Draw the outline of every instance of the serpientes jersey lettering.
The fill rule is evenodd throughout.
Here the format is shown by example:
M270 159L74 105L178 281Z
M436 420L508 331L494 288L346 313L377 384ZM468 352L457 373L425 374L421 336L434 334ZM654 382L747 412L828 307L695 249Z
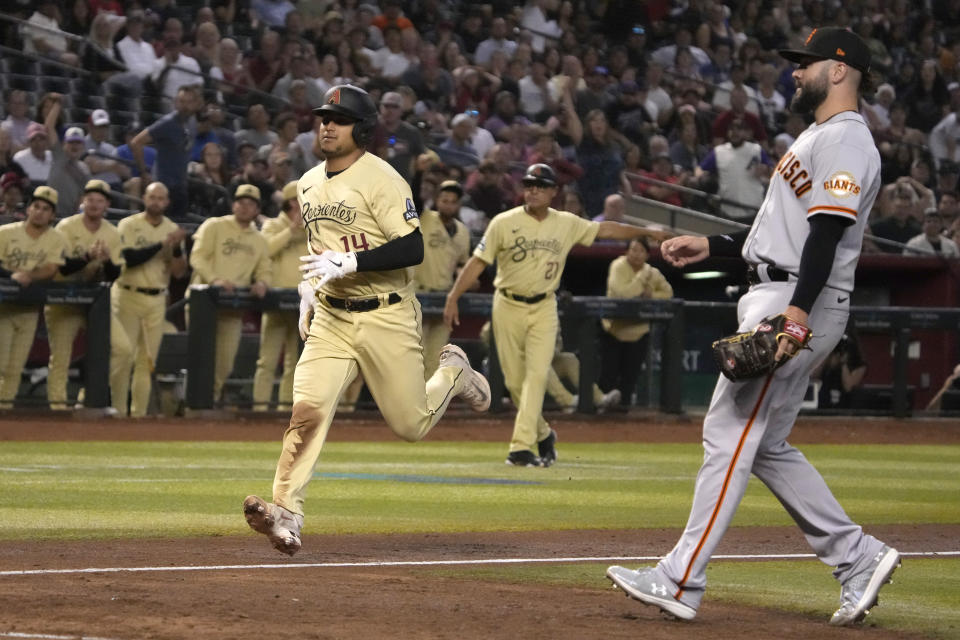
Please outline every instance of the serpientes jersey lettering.
M11 272L22 271L30 271L42 265L51 263L61 265L65 263L64 256L67 249L66 241L61 233L53 228L48 228L36 240L26 233L26 221L20 221L0 226L0 266Z
M397 238L405 236L419 227L420 223L409 185L389 164L371 153L365 153L346 170L327 177L325 162L305 173L298 182L297 191L307 235L308 248L311 254L319 254L326 250L343 252L371 250ZM339 297L365 297L402 290L412 282L414 269L410 267L396 270L357 272L329 282L321 289L325 293Z
M855 271L869 214L880 188L880 156L869 130L860 114L848 111L839 113L821 124L811 124L796 140L775 168L767 194L758 212L741 254L747 262L773 264L794 274L799 272L801 252L809 232L809 218L818 215L836 215L853 221L840 238L827 286L848 292L853 290Z
M470 237L469 230L461 221L454 219L453 223L455 231L451 236L438 211L426 210L421 217L421 229L424 239L424 261L415 269L415 280L418 291L447 291L452 287L457 266L465 263L470 254Z
M69 258L84 258L95 243L100 240L107 246L110 256L110 261L119 266L123 262L121 251L123 247L120 233L113 224L105 220L101 220L100 225L96 232L92 232L84 225L82 213L67 217L59 222L55 227L63 236L67 245L65 256ZM67 276L57 275L55 280L79 281L84 279L84 269Z
M599 231L599 223L587 220L568 212L550 209L543 220L538 220L525 212L524 207L520 206L495 216L488 226L484 236L473 255L489 264L498 263L494 286L498 289L504 289L513 294L532 296L555 291L558 286L567 255L575 244L591 245Z
M167 217L162 217L160 223L156 225L151 224L145 212L141 212L120 221L118 226L123 248L139 249L163 242L169 234L178 229L177 225ZM118 280L120 284L136 288L161 289L167 287L170 279L169 264L172 254L172 248L164 248L145 262L132 267L125 266Z
M267 220L263 225L262 234L267 242L269 254L272 262L273 282L275 287L297 288L302 278L302 274L299 270L301 263L299 259L306 249L306 234L303 228L299 227L295 230L290 226L290 219L285 212L281 211L276 218Z
M257 281L263 281L270 286L272 282L272 266L268 255L267 242L252 223L245 227L238 224L232 214L206 220L199 227L194 237L194 243L190 256L190 265L195 270L190 284L208 284L218 279L225 279L239 286L247 286Z

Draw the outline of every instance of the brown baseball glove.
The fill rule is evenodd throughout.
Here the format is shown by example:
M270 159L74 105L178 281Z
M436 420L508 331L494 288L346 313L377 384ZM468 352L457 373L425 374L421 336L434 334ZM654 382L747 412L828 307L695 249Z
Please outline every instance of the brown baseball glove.
M811 337L811 332L807 326L789 318L783 313L763 319L752 331L735 334L716 341L712 345L714 357L718 367L725 376L734 382L768 375L787 362L802 349L807 348ZM797 347L792 353L785 354L779 361L775 360L779 343L783 336Z

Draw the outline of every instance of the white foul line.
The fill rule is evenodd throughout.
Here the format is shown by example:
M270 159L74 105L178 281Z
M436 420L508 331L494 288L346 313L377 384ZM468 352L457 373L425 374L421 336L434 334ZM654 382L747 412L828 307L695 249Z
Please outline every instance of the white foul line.
M468 565L494 565L519 564L640 561L649 562L660 560L662 556L608 556L600 557L520 558L507 558L409 561L386 561L352 562L269 564L142 567L120 567L64 569L6 570L0 572L0 577L63 574L165 572L208 571L272 569L337 568L412 567ZM711 558L715 560L778 560L811 559L816 558L815 554L762 554L716 555ZM901 552L900 556L931 557L960 557L960 551L944 551L942 552Z

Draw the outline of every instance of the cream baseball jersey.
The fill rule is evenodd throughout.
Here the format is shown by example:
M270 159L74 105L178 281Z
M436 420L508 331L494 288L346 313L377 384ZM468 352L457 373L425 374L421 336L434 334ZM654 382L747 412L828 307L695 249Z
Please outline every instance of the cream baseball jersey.
M225 279L239 286L246 286L257 281L262 281L269 285L272 283L272 267L266 241L253 224L243 227L236 221L232 214L208 219L201 224L194 237L194 243L190 256L190 264L194 271L190 284L208 284L218 279Z
M437 211L426 210L421 217L421 229L424 239L424 258L422 263L415 268L415 282L419 291L447 291L452 287L457 266L465 263L470 254L470 234L466 226L459 220L453 219L455 230L452 236Z
M519 206L501 213L492 219L483 238L472 254L490 265L497 261L497 272L493 285L498 289L505 289L511 293L526 296L534 296L555 291L559 283L567 255L575 244L591 245L599 231L599 223L587 220L568 212L549 209L545 218L539 221Z
M96 232L91 232L83 223L84 214L75 214L60 221L56 226L56 230L62 234L66 242L67 246L65 257L70 258L79 258L84 257L97 240L101 240L108 248L110 255L110 261L119 266L123 262L121 252L123 247L120 233L114 225L105 220L101 220L100 225ZM81 270L67 276L57 275L56 280L83 280L85 271Z
M61 233L52 227L47 229L37 238L31 237L26 231L27 222L22 221L0 226L0 266L9 271L30 271L42 265L50 263L61 265L65 263L64 255L67 248L66 242Z
M769 263L796 275L799 271L801 253L809 231L809 217L816 215L837 215L853 221L841 237L826 286L848 292L853 290L855 271L869 214L880 188L880 156L861 114L846 110L819 124L815 123L802 132L774 169L767 194L758 212L743 248L742 255L748 263Z
M387 162L370 153L365 153L347 169L328 177L325 162L305 173L298 182L297 191L307 235L308 248L311 254L319 254L326 250L345 252L370 250L414 231L420 224L409 185ZM357 272L329 282L321 289L325 293L340 297L362 297L397 291L412 283L413 267L386 271Z
M303 276L299 270L301 263L299 259L306 249L306 232L301 226L296 229L291 228L290 220L286 213L281 211L277 217L266 221L263 226L262 233L267 242L269 255L272 262L273 282L274 286L280 287L297 288Z
M163 242L170 233L178 229L177 225L164 215L158 225L152 225L144 211L121 220L118 226L123 248L138 249ZM144 263L131 267L125 265L117 282L123 285L136 288L161 289L167 287L170 279L169 264L171 257L171 249L167 248L161 250Z

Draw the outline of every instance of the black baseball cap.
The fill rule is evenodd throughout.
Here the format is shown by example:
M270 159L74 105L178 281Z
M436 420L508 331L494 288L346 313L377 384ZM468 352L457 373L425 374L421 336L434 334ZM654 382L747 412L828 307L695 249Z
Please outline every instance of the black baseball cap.
M780 56L794 63L803 63L804 60L812 58L821 59L831 59L843 62L865 74L869 71L871 55L866 43L856 34L846 28L836 27L814 28L807 37L802 49L785 49L778 52Z

